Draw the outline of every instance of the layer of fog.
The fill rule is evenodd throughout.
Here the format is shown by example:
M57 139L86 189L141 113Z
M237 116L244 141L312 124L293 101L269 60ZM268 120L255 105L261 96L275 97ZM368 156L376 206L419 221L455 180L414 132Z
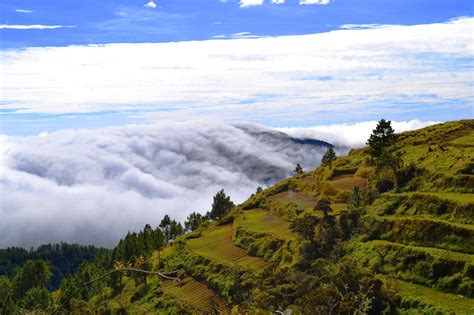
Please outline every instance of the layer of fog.
M242 202L259 186L266 186L291 175L296 163L300 162L306 170L317 165L325 148L317 143L297 141L280 132L255 125L212 124L201 122L150 125L139 125L90 130L63 131L32 137L5 138L1 143L0 184L1 191L0 226L0 246L34 246L42 243L63 241L108 246L114 245L128 230L138 230L148 223L156 226L164 215L168 214L179 220L184 220L190 211L204 212L210 209L213 195L222 188L237 202Z

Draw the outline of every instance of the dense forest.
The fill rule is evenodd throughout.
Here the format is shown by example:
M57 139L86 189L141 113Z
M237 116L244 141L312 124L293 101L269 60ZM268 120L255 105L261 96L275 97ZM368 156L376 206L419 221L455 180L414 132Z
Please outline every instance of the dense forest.
M474 306L474 121L470 120L441 124L414 131L397 134L389 121L381 120L367 141L367 147L351 151L347 156L338 157L332 148L328 148L318 168L305 172L299 164L295 166L295 176L266 189L259 188L245 203L235 205L223 190L216 193L208 214L191 213L183 224L166 215L156 228L146 224L142 231L127 234L112 251L76 247L78 260L86 260L76 269L74 264L58 264L61 248L67 244L51 246L37 254L16 249L0 252L7 262L0 280L0 311L4 314L31 312L85 314L224 313L364 314L471 314ZM61 270L59 287L51 281L54 267Z

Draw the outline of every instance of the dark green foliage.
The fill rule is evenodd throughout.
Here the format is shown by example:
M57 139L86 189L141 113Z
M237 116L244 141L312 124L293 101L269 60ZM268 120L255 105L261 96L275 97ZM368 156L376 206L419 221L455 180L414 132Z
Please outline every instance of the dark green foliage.
M180 222L175 221L177 220L172 220L170 227L170 236L173 240L180 236L184 234L184 230L185 231Z
M62 279L69 274L74 273L79 267L82 262L91 260L109 250L102 248L98 248L94 246L84 246L76 244L61 243L59 244L52 244L42 245L35 249L28 251L22 248L13 247L4 249L0 249L0 275L12 276L14 268L21 266L27 260L35 260L40 259L51 262L52 268L52 275L46 286L50 289L54 289L58 288Z
M369 150L368 151L372 158L378 170L388 167L395 170L399 168L401 163L401 156L395 152L398 135L397 135L391 125L391 121L387 121L383 119L381 119L374 130L372 132L367 142L369 146Z
M376 127L372 132L372 133L367 141L367 145L369 145L369 154L374 158L378 158L382 157L385 151L396 143L397 137L394 130L391 125L391 121L386 121L385 119L381 119L378 123Z
M159 225L159 226L161 229L165 239L166 243L170 243L169 242L171 239L170 232L171 222L171 218L167 215L165 215L163 219L161 221Z
M169 238L173 236L177 233L175 230L179 231L182 235L183 230L175 221L170 219L169 225L162 228L164 232L157 227L154 231L148 223L140 233L128 233L124 239L120 240L118 244L114 249L112 253L112 261L133 262L140 256L150 257L153 251L162 248L165 244L165 234ZM162 222L168 222L167 220Z
M50 294L48 290L45 286L35 287L31 288L26 292L24 296L18 303L20 307L30 310L41 310L46 311L49 307L51 303L51 299Z
M305 217L295 219L291 224L290 229L295 232L301 235L304 239L309 240L313 240L315 235L315 228L319 221L317 217L307 214L303 216Z
M51 263L43 260L27 260L22 267L15 270L14 275L12 279L12 283L13 293L14 298L18 300L22 298L29 289L44 286L52 275L51 267Z
M422 175L423 171L414 164L416 163L411 163L407 166L402 167L396 171L396 184L398 188L405 188L403 187L409 188L405 190L416 190L417 186L416 182L411 184L413 185L409 185L411 181L417 177L418 176Z
M383 193L388 192L394 188L394 183L391 179L387 178L382 178L376 182L376 186L377 190L379 193Z
M322 158L322 160L321 162L323 166L327 166L331 171L332 167L332 163L336 160L336 154L332 147L329 147L326 151Z
M354 186L354 188L352 189L348 203L348 208L351 209L359 209L362 207L363 203L363 194L359 187L360 186Z
M317 211L321 211L326 218L330 212L331 213L333 211L331 207L331 202L328 198L324 197L321 197L317 202L313 210Z
M192 212L192 213L188 215L187 219L185 222L185 229L188 231L195 231L201 224L205 219L204 218L200 213Z
M228 290L229 295L231 298L231 302L235 304L246 305L250 302L250 298L252 297L252 290L255 285L254 281L251 273L237 266L231 269L231 275L232 283Z
M212 208L210 212L210 219L215 220L219 219L226 215L234 206L234 203L230 200L230 196L226 195L223 189L218 192L217 193L213 198Z
M295 167L294 171L296 175L300 175L304 173L302 166L301 166L298 162Z
M13 295L13 290L12 285L10 279L5 276L0 276L0 314L14 314L16 309L14 300Z

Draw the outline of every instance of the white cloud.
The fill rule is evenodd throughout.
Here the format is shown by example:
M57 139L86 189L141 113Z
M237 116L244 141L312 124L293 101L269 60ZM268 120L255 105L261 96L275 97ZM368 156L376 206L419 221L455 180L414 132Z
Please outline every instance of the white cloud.
M4 24L0 24L0 29L15 29L20 30L39 29L49 29L68 28L74 28L77 26L75 25L70 25L66 26L62 25L43 25L39 24L31 25L24 25Z
M9 102L1 108L27 113L82 113L115 110L167 109L156 117L209 117L210 113L222 119L249 119L271 121L275 124L308 123L308 119L322 123L325 119L349 121L365 120L368 115L372 117L389 117L391 112L406 113L406 117L417 118L418 108L434 111L455 100L461 100L470 105L473 95L471 66L474 48L471 33L474 23L473 17L443 23L409 26L386 26L379 28L356 30L339 30L321 34L259 38L145 44L121 44L34 48L0 51L3 81L1 87L2 99Z
M240 0L240 7L244 7L257 6L262 5L264 2L264 0Z
M326 125L304 128L279 128L279 130L295 137L299 137L323 140L338 146L354 148L359 148L364 146L372 131L377 126L377 121L369 121L350 124L340 124ZM397 133L421 128L438 123L429 121L412 120L410 121L392 121L392 126Z
M145 7L153 9L157 7L156 3L154 1L150 1L144 5Z
M285 3L285 0L270 0L273 2L271 3L277 4L281 4Z
M230 38L236 39L249 38L258 38L261 36L251 34L250 32L239 32L231 35Z
M34 12L32 10L20 9L18 9L14 10L18 13L22 13L29 14Z
M299 3L301 5L326 5L330 3L330 0L300 0Z
M268 128L246 124L231 125L200 121L194 122L128 126L90 130L73 130L42 134L32 137L0 137L0 246L27 246L61 241L112 245L128 231L140 229L147 223L157 226L165 213L182 221L190 211L209 211L213 195L223 187L236 202L242 202L259 186L274 182L290 175L296 163L302 163L305 169L314 168L319 162L325 147L299 143L286 135Z
M341 29L370 29L387 27L394 26L392 25L373 24L345 24L338 27Z

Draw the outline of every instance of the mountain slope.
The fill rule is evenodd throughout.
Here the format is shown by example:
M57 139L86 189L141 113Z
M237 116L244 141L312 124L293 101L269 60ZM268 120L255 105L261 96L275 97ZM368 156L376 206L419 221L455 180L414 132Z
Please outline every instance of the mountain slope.
M131 313L178 312L191 313L222 312L268 312L289 309L301 314L327 313L352 314L356 312L377 314L385 310L388 314L444 313L469 314L474 308L474 184L473 165L474 121L469 120L441 124L401 134L396 145L404 165L392 173L390 169L375 170L366 148L355 150L333 162L332 169L324 167L287 179L263 191L259 191L219 220L205 223L197 230L179 237L170 245L154 253L150 260L152 270L177 270L185 285L150 276L145 283L132 275L124 276L124 287L119 293L106 290L86 301L75 300L72 311L106 309L114 313L124 309ZM321 200L331 204L329 210L323 207ZM360 189L360 196L352 189L356 184ZM187 286L196 287L196 294L191 293ZM216 302L209 302L210 295ZM361 202L354 201L358 195Z

